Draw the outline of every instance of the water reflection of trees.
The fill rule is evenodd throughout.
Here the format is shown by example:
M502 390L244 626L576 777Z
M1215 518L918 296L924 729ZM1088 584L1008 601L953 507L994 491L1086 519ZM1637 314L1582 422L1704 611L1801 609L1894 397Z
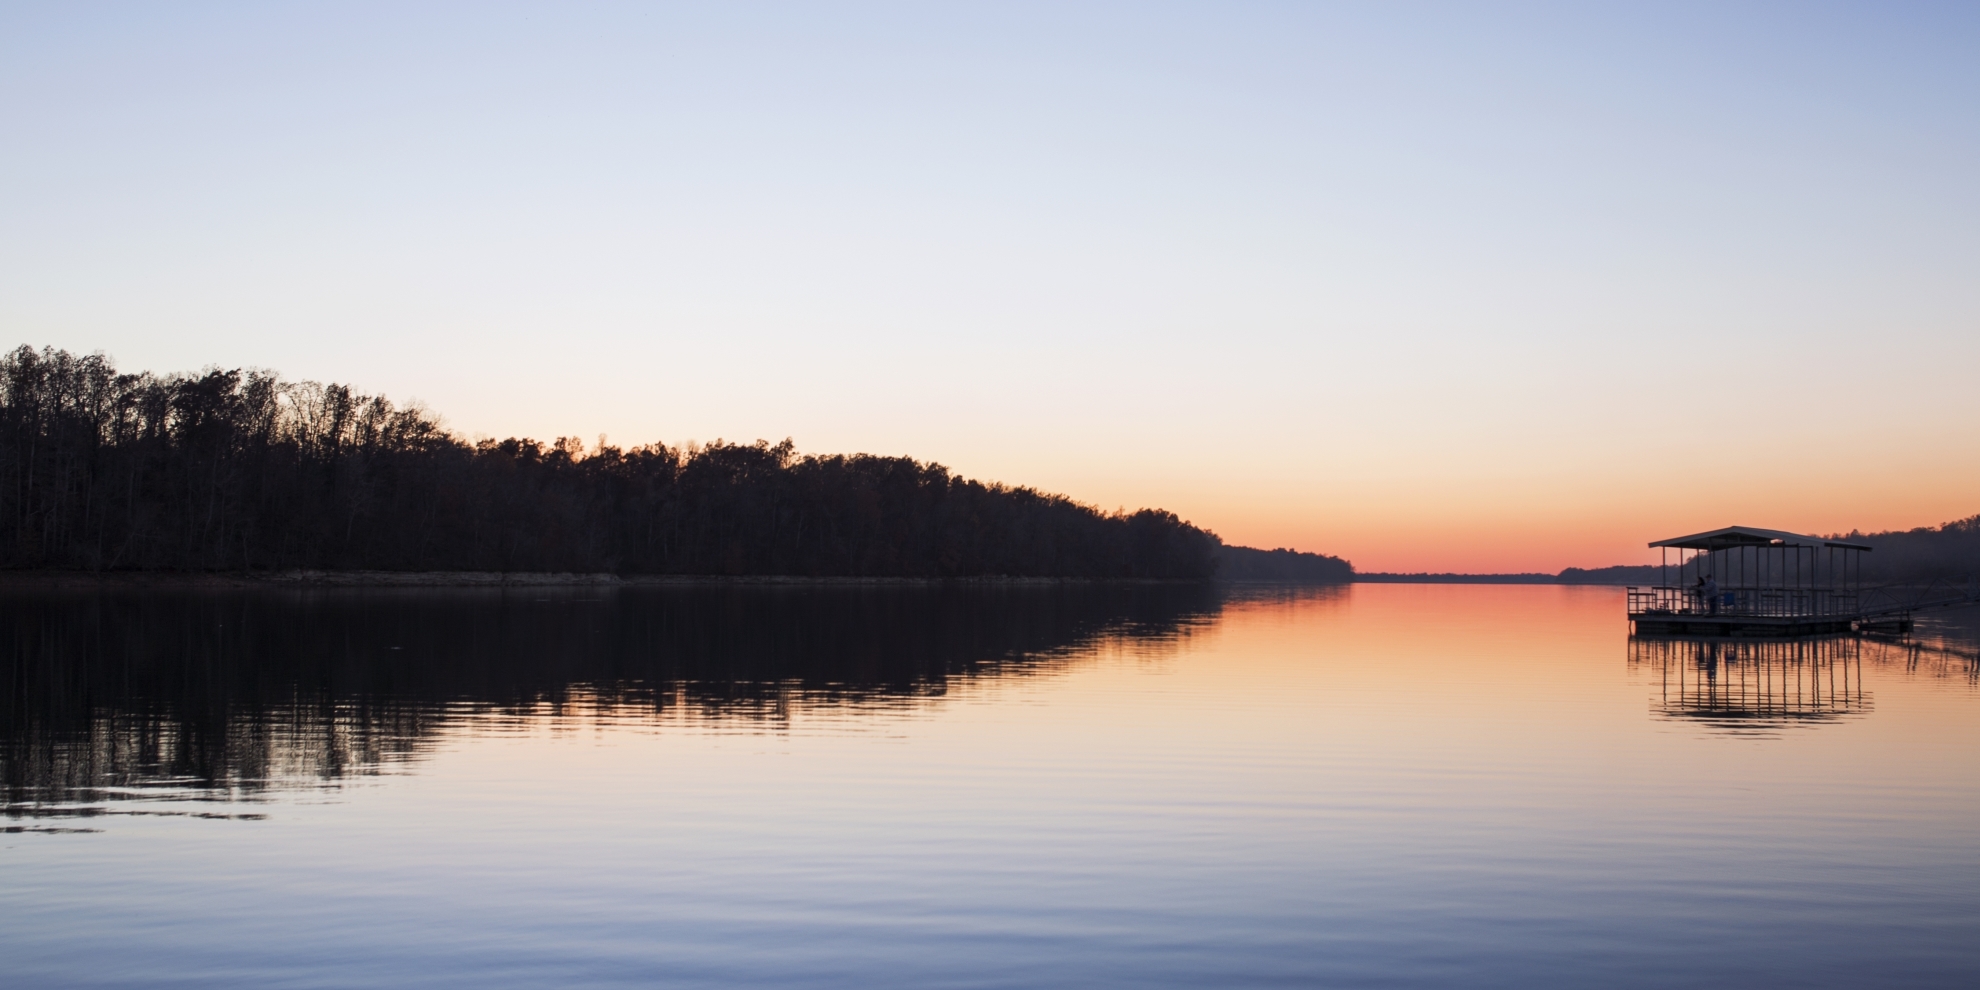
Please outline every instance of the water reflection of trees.
M1964 679L1969 685L1980 686L1980 657L1956 641L1937 637L1892 639L1858 636L1841 636L1785 640L1630 637L1627 660L1631 669L1648 676L1654 685L1653 710L1662 717L1693 722L1729 732L1769 732L1797 725L1815 725L1867 714L1873 709L1873 695L1865 686L1864 668L1901 670L1910 675Z
M153 794L216 796L380 772L429 746L440 729L461 720L579 711L631 718L682 716L739 727L772 727L797 709L897 709L931 703L960 680L1021 675L1060 667L1111 643L1128 650L1156 649L1185 635L1220 607L1214 590L1190 585L1062 585L624 589L613 591L468 591L168 593L12 596L0 602L4 679L0 684L0 754L9 811Z

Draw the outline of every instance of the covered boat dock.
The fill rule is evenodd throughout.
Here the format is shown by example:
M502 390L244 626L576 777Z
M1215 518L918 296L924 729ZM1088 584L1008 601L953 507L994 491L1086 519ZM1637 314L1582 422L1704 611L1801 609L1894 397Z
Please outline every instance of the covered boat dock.
M1635 634L1787 637L1852 631L1865 615L1861 606L1861 555L1871 547L1838 539L1747 526L1729 526L1716 530L1652 542L1665 555L1658 586L1627 588L1628 614Z

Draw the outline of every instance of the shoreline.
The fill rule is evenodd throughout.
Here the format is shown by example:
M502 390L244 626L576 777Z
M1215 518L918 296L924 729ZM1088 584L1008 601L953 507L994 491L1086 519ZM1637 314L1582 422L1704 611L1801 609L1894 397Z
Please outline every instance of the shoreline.
M316 568L244 572L0 570L0 590L55 588L483 588L757 586L931 586L968 585L1006 586L1087 585L1179 585L1202 584L1230 587L1333 587L1357 584L1464 584L1621 587L1622 581L1562 581L1554 576L1518 574L1357 574L1342 582L1322 582L1241 578L1177 579L988 575L939 577L875 576L629 574L569 572L320 570Z
M1184 579L1150 579L1010 576L1001 575L960 577L747 575L623 575L608 573L467 571L292 570L261 572L86 571L0 570L0 590L73 588L531 588L564 587L768 586L896 586L1112 584L1179 585L1216 583Z

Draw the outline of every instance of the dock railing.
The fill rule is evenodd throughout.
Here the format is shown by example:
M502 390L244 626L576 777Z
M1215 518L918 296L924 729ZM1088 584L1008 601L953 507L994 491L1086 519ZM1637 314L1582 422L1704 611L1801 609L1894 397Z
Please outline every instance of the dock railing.
M1721 587L1712 601L1696 587L1657 586L1651 587L1627 587L1627 608L1630 616L1655 615L1731 616L1785 618L1858 615L1858 596L1854 591L1835 589L1736 587Z

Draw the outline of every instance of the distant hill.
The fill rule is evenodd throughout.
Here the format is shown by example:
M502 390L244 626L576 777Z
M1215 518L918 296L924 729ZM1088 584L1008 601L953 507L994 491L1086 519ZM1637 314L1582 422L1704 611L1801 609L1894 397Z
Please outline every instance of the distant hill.
M1662 578L1662 569L1657 565L1617 565L1607 567L1588 569L1570 567L1563 570L1556 577L1557 583L1569 584L1622 585L1657 585Z
M1863 560L1864 578L1876 583L1924 583L1935 581L1964 582L1969 576L1980 575L1980 514L1932 527L1921 527L1906 531L1890 531L1868 534L1855 531L1837 537L1867 544L1874 549Z
M1261 582L1307 584L1339 584L1354 581L1356 576L1350 563L1340 558L1314 553L1305 553L1283 548L1267 550L1238 546L1224 546L1220 548L1218 579L1234 582Z

